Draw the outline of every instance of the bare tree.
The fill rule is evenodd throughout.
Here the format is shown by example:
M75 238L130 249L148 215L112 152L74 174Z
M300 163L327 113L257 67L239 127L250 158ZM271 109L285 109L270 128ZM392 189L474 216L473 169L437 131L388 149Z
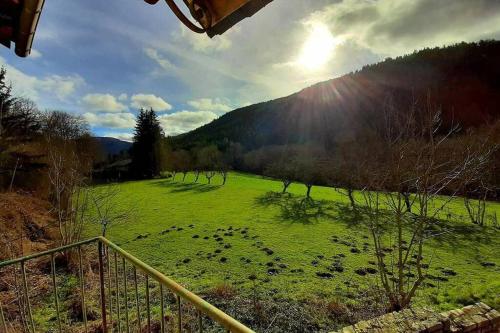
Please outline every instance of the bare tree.
M177 155L174 151L169 148L167 148L164 155L165 155L164 171L168 172L172 176L172 180L175 181L175 177L178 171L178 166Z
M361 152L359 151L361 147L354 142L350 141L339 143L337 157L332 163L333 174L329 175L328 183L334 187L337 192L347 197L352 209L356 210L357 203L354 194L355 188L358 186L357 181L358 181L357 176L359 172L360 165L359 161Z
M185 150L179 150L174 152L175 158L176 167L177 171L181 172L183 175L182 181L184 182L186 177L188 173L192 170L193 164L192 158L189 152Z
M194 175L195 177L194 182L197 183L199 179L200 173L200 171L197 167L194 171Z
M229 172L232 168L232 163L233 159L232 152L227 150L224 154L220 154L222 155L219 162L218 163L217 162L219 171L222 177L222 183L223 187L226 184Z
M216 170L220 169L222 162L222 154L215 145L211 145L203 148L199 150L198 155L198 162L201 168L205 170L204 174L207 179L208 184L211 184L211 180L216 174Z
M464 183L464 205L465 207L471 222L484 227L486 220L487 204L489 197L494 197L495 191L495 184L493 178L493 173L492 163L484 161L481 170L471 177L468 177L465 185ZM481 151L483 147L473 147L477 151ZM496 144L492 150L497 150Z
M240 143L229 142L226 146L223 152L220 157L219 168L220 173L222 177L222 185L226 184L228 177L229 171L235 168L241 167L242 163L243 151L243 147Z
M229 167L226 165L225 165L221 167L220 172L223 181L222 182L223 187L226 184L229 172Z
M208 184L211 184L211 180L216 174L216 172L214 171L205 171L205 173L204 174L207 180Z
M469 216L471 222L478 225L483 226L485 225L485 220L486 212L487 204L486 206L488 191L483 189L481 196L475 199L472 199L466 196L464 198L464 205L466 209Z
M292 163L295 173L294 178L305 185L307 190L306 195L307 200L311 199L311 190L313 186L325 181L325 175L328 163L325 158L325 153L321 150L310 147L304 146L299 148L297 154L294 158Z
M92 207L95 212L94 216L90 217L91 222L98 224L101 228L101 234L104 238L110 226L119 223L124 222L130 219L133 209L130 207L127 208L122 206L117 205L118 201L118 196L120 193L120 188L116 185L108 185L94 189L90 192L90 196L92 203Z
M264 175L277 179L279 179L282 183L283 188L282 191L283 194L287 192L287 190L292 183L295 178L296 174L295 166L292 160L281 160L270 164L264 171Z
M175 180L177 173L182 173L183 177L182 181L185 181L186 176L189 171L191 171L192 165L192 158L189 152L183 149L174 151L167 150L166 154L166 171L170 172L172 176L172 180Z
M83 230L83 226L88 209L88 190L85 178L74 169L68 169L66 158L52 149L49 153L49 178L51 187L50 192L51 203L56 214L59 227L59 231L61 239L61 245L67 245L79 240Z
M190 152L192 164L192 168L194 173L194 183L198 183L202 167L199 160L199 150L196 148L195 148L190 151Z
M483 160L481 171L468 176L463 186L464 205L472 223L477 224L481 226L485 225L487 216L487 201L490 199L495 199L499 189L498 178L498 163L500 160L500 156L498 148L500 144L500 120L499 122L486 126L480 129L470 129L467 134L456 140L457 145L470 147L471 150L478 152L489 150L488 159Z
M43 114L42 125L42 132L44 140L48 168L49 190L49 197L58 220L62 246L80 240L84 222L87 218L89 201L89 190L87 186L88 180L91 174L93 162L97 146L89 134L88 126L82 119L63 112L55 111Z
M469 146L449 144L459 127L451 126L445 131L441 122L440 111L428 103L424 110L413 109L405 113L387 108L384 117L384 125L376 137L362 143L365 150L361 162L360 185L364 186L362 193L366 221L372 235L381 283L390 302L389 309L393 311L408 307L416 292L422 285L427 276L426 272L431 262L429 257L424 259L424 248L427 240L447 231L439 226L439 216L443 210L462 188L462 184L475 178L488 159L489 149L476 150ZM408 206L408 200L415 209L411 213ZM449 195L445 198L440 195L445 193Z

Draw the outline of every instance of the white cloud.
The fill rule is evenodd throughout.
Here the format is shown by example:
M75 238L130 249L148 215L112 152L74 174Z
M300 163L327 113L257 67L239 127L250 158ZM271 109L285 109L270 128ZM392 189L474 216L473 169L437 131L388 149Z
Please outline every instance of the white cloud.
M234 109L226 102L218 98L213 99L209 98L202 98L196 100L188 101L188 105L199 111L209 111L213 112L217 114L223 114Z
M61 100L63 100L74 93L76 89L84 84L84 79L77 75L69 76L51 75L42 79L38 79L34 85L37 86L45 93L53 93Z
M136 94L131 97L132 104L131 102L132 107L139 109L144 108L148 109L152 108L156 111L162 112L163 111L171 110L172 106L167 102L163 99L152 94Z
M116 97L110 94L88 94L81 99L88 110L98 112L119 112L126 111L127 107L123 104L119 102Z
M167 135L176 135L190 131L210 122L218 118L217 114L209 111L182 111L174 113L162 115L158 117L164 130Z
M157 50L153 48L145 48L144 51L149 58L153 60L164 70L166 74L171 74L171 75L175 74L178 70L176 66L171 63L171 61L164 56L159 54L158 50Z
M92 126L125 129L133 128L135 124L135 116L130 113L99 113L99 114L88 112L83 114L83 118Z
M123 93L119 95L118 98L119 101L126 101L128 99L128 95L124 93Z
M500 33L500 2L496 0L479 0L471 2L470 0L381 0L377 1L355 0L344 0L337 3L332 4L310 15L306 20L322 22L329 25L334 35L347 38L355 41L360 45L382 55L400 55L426 47L442 46L463 41L473 41ZM453 24L450 24L450 18L453 18Z
M14 90L14 94L30 98L35 100L39 99L40 94L49 94L61 101L65 100L76 91L76 89L86 84L83 78L76 74L67 76L53 75L49 75L42 78L29 75L6 63L4 59L0 56L0 63L3 63L7 71L7 80L11 82Z

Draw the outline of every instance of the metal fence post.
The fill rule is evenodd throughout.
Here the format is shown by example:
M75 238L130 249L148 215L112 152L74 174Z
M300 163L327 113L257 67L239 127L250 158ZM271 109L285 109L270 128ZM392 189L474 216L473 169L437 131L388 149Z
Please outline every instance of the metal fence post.
M56 274L55 258L53 252L51 255L51 271L53 287L54 301L55 306L56 310L58 326L59 333L62 333L62 326L61 322L58 295L57 289Z
M137 270L135 266L133 266L134 282L135 295L136 305L137 318L138 332L140 332L142 327L141 324L140 306L139 301L138 285L137 280Z
M104 333L108 333L107 324L107 313L106 309L105 290L104 272L103 255L103 247L102 243L98 241L99 264L99 268L100 290L101 311L102 319L102 328Z
M22 279L24 292L28 310L28 314L31 327L31 332L35 333L35 327L33 318L32 314L31 305L29 297L28 284L26 274L25 261L21 261L21 265Z
M89 332L88 331L87 314L85 292L86 294L85 285L85 280L83 267L82 258L81 248L80 244L77 248L78 257L79 265L79 272L80 282L81 296L82 316L84 321L85 333Z
M125 328L126 333L130 333L129 322L128 303L128 294L127 283L127 279L126 262L124 257L122 257L122 263L123 271L122 269L123 274L124 292L125 311L125 315L126 321L125 319L126 330Z
M181 333L182 331L182 315L181 300L180 296L177 296L177 301L178 311L177 315L178 319L178 332Z
M7 333L7 325L5 317L3 311L3 306L0 300L0 323L2 326L5 333Z
M115 282L116 292L116 298L117 314L117 318L118 332L121 333L121 324L120 303L120 294L118 276L119 278L118 269L118 264L117 253L115 250L114 255Z
M151 331L151 323L150 304L149 285L149 278L147 274L145 276L145 286L146 286L145 290L146 302L147 322L147 332L150 333Z

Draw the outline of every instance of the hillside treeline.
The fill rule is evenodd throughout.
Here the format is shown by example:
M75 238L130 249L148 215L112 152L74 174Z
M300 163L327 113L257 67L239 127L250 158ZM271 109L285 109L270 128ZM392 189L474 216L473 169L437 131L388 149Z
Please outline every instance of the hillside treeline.
M32 193L41 198L60 203L64 201L69 204L69 199L82 184L87 181L91 174L93 164L99 154L99 148L90 134L88 125L82 118L60 111L40 111L35 103L28 99L12 95L12 88L6 81L6 70L2 68L0 72L0 191L26 191Z
M258 174L282 180L284 193L292 182L304 183L309 197L313 185L323 185L346 189L350 194L352 191L372 188L383 191L394 191L403 186L395 179L389 178L377 186L371 185L370 176L396 166L406 168L408 175L415 166L426 168L425 161L417 152L431 140L421 133L425 124L424 119L417 120L415 112L400 114L393 109L388 109L384 113L381 121L372 123L363 134L337 144L335 148L329 150L312 143L303 144L269 145L252 150L246 150L242 144L226 140L220 145L213 144L188 150L167 148L163 170L171 172L174 177L178 173L182 173L184 179L187 172L195 172L197 181L200 174L211 175L212 171L225 175L229 169ZM441 140L439 147L434 153L443 166L461 157L470 156L481 157L480 172L464 182L453 181L440 189L440 194L455 194L475 198L482 197L494 200L498 199L500 194L500 121L464 131L458 124L444 131L440 110L433 110L432 114L433 130L437 140ZM398 141L398 145L407 147L396 163L392 146L392 140ZM409 131L394 138L392 132ZM410 193L413 189L408 183L404 192Z
M500 180L500 159L494 147L500 143L498 126L500 97L500 41L483 41L476 43L463 43L443 48L424 49L409 55L386 60L333 80L317 84L291 96L242 108L229 113L210 123L189 133L168 139L173 151L183 151L177 159L188 160L186 152L190 153L191 163L199 169L198 152L207 147L217 147L225 167L280 178L277 174L286 173L290 179L307 183L364 189L367 184L352 179L357 166L367 163L359 152L371 147L370 157L381 159L370 163L384 168L390 166L385 153L378 151L371 146L384 141L389 132L411 128L423 128L431 114L440 120L434 125L435 135L447 138L439 153L444 158L450 158L459 148L478 149L467 145L490 145L488 180L481 186L470 184L459 189L458 194L476 197L486 196L491 199L498 199ZM450 184L440 189L443 194L454 193L457 189ZM406 164L421 163L416 156L412 159L405 153ZM386 181L383 190L393 190L396 186ZM407 133L408 141L421 141L425 138L413 138Z
M214 121L189 133L172 138L172 144L186 149L212 144L223 145L225 140L239 143L248 151L271 145L289 145L310 143L328 150L334 149L338 144L363 134L368 126L380 120L388 103L404 114L416 103L422 110L430 98L430 102L441 111L444 132L458 122L464 131L470 127L476 127L492 121L500 116L498 106L500 102L500 41L483 41L476 43L464 43L442 48L425 49L409 55L386 60L377 64L366 66L360 70L329 81L322 82L286 97L245 107L228 113Z
M92 218L87 214L90 203L100 203L97 197L91 197L90 188L93 164L100 154L99 146L90 133L88 124L80 117L60 111L40 111L34 102L12 95L12 88L6 81L6 71L2 68L0 72L0 192L17 193L22 196L26 193L45 202L54 221L50 228L56 230L57 235L54 239L62 245L70 244L80 239L84 224ZM28 223L27 230L35 225L28 220L22 223Z

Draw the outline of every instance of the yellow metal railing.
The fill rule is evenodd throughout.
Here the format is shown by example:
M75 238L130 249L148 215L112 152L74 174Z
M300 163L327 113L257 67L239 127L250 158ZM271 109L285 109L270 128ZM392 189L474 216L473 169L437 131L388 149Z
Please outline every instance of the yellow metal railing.
M82 317L82 325L85 332L89 331L87 320L87 292L82 257L82 247L97 243L97 250L99 277L99 294L100 312L99 325L103 332L149 332L156 331L152 323L153 314L150 285L155 281L159 284L159 311L160 332L174 331L185 332L204 331L204 321L207 317L229 332L250 333L252 330L150 266L128 253L104 237L98 237L16 259L0 262L0 277L4 269L14 268L14 275L21 275L15 303L18 307L17 316L7 316L4 310L5 303L0 298L0 332L14 332L19 325L27 332L37 332L33 313L29 279L26 268L29 262L37 258L50 257L52 303L56 313L56 332L67 332L71 327L71 323L63 323L60 306L55 258L57 254L76 250ZM172 316L166 316L168 292L175 297L175 311L171 311ZM189 319L197 318L188 324L184 322L183 307L189 306L194 309L194 315L190 313ZM143 276L145 289L139 288L139 275ZM12 325L13 320L18 326ZM176 321L168 319L175 317Z

